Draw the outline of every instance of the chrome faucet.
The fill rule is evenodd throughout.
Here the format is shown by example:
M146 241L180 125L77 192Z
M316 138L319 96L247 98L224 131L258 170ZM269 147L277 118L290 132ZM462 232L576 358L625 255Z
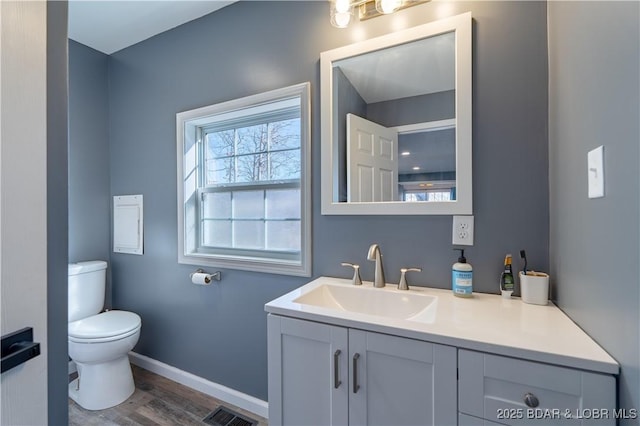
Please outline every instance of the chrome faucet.
M381 288L385 287L386 280L385 279L383 266L382 261L382 255L379 246L376 244L372 244L369 249L367 259L371 261L375 261L374 288Z

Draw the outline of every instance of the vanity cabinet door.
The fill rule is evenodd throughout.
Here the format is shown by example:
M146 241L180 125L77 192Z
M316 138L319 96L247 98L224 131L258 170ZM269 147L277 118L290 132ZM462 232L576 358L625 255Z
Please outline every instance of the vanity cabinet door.
M348 349L348 329L341 327L277 316L269 314L268 319L268 372L269 424L298 426L309 425L346 425L348 421L348 365L347 361Z
M488 420L470 416L459 412L458 417L458 426L505 426L500 423L496 423Z
M456 348L382 334L349 329L349 362L351 368L349 390L349 425L453 425L457 424L456 359Z
M467 350L459 350L459 409L461 413L508 425L552 424L557 425L615 425L616 384L614 376L570 368L522 360Z

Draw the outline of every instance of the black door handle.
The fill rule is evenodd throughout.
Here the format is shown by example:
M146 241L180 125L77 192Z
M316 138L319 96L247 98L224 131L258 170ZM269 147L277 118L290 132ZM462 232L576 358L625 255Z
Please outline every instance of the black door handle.
M39 355L40 355L40 344L33 341L33 330L30 326L3 336L1 340L1 373L3 373Z

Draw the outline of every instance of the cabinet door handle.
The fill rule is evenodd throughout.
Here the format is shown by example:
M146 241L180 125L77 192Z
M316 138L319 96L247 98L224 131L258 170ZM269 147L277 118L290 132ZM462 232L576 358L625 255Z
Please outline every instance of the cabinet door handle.
M341 353L340 349L336 350L333 356L334 368L334 388L336 389L341 385L341 381L339 379L339 357Z
M539 406L539 401L537 397L533 394L531 393L527 393L524 397L524 401L527 406L531 408L535 408Z
M353 357L353 363L352 367L353 373L353 391L354 395L358 391L360 387L358 383L357 370L357 362L360 356L358 353L355 353Z

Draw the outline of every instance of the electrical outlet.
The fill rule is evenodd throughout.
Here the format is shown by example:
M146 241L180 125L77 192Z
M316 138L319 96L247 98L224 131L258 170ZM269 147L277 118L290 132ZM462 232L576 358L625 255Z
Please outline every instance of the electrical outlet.
M457 245L467 245L472 246L474 237L474 216L470 215L471 216L453 216L452 244Z

